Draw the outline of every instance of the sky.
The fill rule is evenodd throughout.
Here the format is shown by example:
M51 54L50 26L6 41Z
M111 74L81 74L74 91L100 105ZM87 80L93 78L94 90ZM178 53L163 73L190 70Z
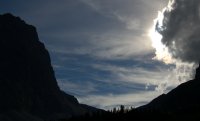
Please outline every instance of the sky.
M155 59L158 55L157 50L152 47L152 41L150 35L153 26L155 26L155 17L157 19L158 11L162 11L169 1L165 0L56 0L4 0L0 0L0 14L7 13L12 13L13 15L18 16L29 24L34 25L37 29L40 41L44 43L50 54L51 58L51 62L54 69L56 78L60 88L67 93L73 95L78 98L79 102L104 109L110 109L113 107L121 105L136 107L147 103L159 95L167 92L174 88L178 85L183 82L191 76L186 74L183 68L190 68L187 65L167 63Z

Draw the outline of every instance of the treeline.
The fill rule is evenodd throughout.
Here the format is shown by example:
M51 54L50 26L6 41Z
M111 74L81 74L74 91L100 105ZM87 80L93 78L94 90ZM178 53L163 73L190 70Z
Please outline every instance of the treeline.
M139 110L136 108L125 108L124 106L120 106L120 108L119 109L115 108L109 111L103 111L91 113L86 114L83 116L77 117L73 117L70 119L62 119L57 121L110 121L108 120L113 121L200 121L200 111L198 110L193 110L178 112L170 112L151 110Z

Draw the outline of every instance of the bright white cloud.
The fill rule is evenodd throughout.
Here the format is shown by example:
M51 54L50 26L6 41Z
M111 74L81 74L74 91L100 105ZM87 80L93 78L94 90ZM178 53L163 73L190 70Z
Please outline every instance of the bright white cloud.
M175 51L177 48L176 42L172 38L168 40L172 42L170 44L166 42L165 43L166 39L167 38L171 36L170 34L167 37L164 33L165 36L163 36L162 32L164 32L168 29L166 25L169 25L166 23L170 21L165 18L169 17L170 18L168 14L166 12L170 13L175 8L173 8L175 0L169 0L169 2L167 6L163 8L163 10L158 12L158 16L157 17L154 21L152 29L151 29L149 34L151 38L152 42L152 47L155 48L155 55L154 59L161 61L162 61L166 64L173 64L175 67L172 72L176 74L176 79L174 79L174 83L180 84L193 78L194 77L194 73L197 66L198 65L193 62L189 62L185 61L184 63L181 59L182 58L177 58L174 56L172 56L176 54L172 50L171 48L174 48ZM172 30L177 32L175 36L185 36L185 34L181 33L181 35L177 34L180 32L175 30L180 26L178 26L175 28L173 28L174 26L172 28ZM167 83L163 83L157 88L159 89L164 87L162 86L166 86ZM181 52L183 52L184 48L182 48ZM178 38L177 41L182 39ZM189 55L187 56L191 57L193 56ZM169 31L165 32L168 33L170 33ZM174 32L170 32L172 33L176 33ZM168 24L171 25L173 24ZM186 30L188 29L183 29Z

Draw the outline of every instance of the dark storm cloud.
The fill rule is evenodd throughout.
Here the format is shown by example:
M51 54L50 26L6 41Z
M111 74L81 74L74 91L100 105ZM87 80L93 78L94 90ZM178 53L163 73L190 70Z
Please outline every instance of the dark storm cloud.
M174 58L179 59L183 61L190 62L196 62L200 61L200 0L171 0L172 4L172 10L169 8L164 11L164 14L163 25L161 25L157 24L156 28L159 33L162 34L163 38L162 40L163 44L167 46L168 47L170 52Z

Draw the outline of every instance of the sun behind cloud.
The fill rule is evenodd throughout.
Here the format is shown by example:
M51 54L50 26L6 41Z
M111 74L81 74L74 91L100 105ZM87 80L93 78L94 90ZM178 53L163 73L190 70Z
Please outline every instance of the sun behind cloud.
M152 47L155 49L156 53L155 51L155 56L156 57L152 58L160 61L163 61L164 63L169 64L174 63L173 59L170 53L169 52L168 48L162 43L162 38L163 38L161 34L156 30L156 27L159 26L161 28L163 24L163 20L164 16L163 13L164 9L161 13L161 11L158 12L158 16L157 17L154 21L154 23L152 27L149 32L149 36L150 36L152 43Z

